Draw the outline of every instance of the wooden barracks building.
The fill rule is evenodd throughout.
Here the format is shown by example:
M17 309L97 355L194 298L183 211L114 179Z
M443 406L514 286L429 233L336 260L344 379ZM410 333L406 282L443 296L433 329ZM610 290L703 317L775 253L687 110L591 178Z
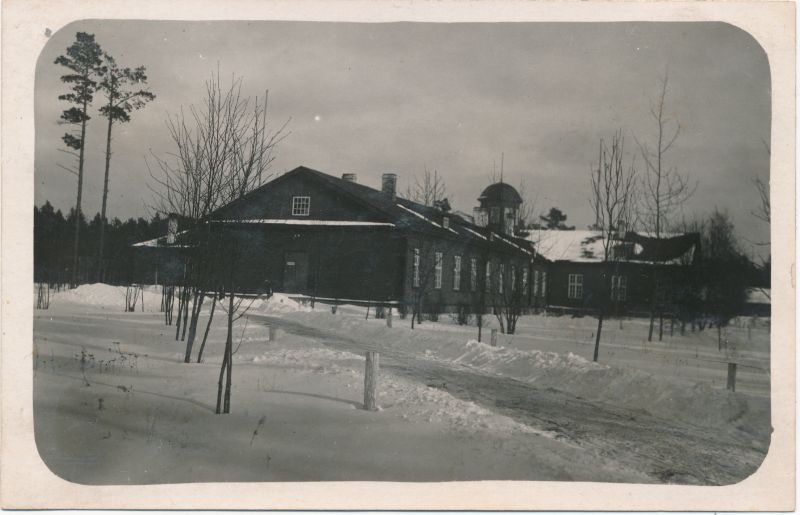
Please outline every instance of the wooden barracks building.
M398 197L396 174L383 174L381 190L358 184L356 174L345 174L340 178L300 166L213 213L210 223L234 236L236 255L235 273L239 292L257 293L266 289L332 302L412 306L421 297L422 310L451 311L465 308L484 312L511 299L524 310L555 306L571 309L588 308L602 289L603 266L598 248L599 233L591 231L540 231L523 238L515 236L522 198L511 185L501 182L485 187L471 216L453 213ZM617 305L640 308L649 302L649 271L655 264L677 266L692 264L699 253L699 236L684 234L655 245L657 240L629 232L617 244L628 253L615 276ZM179 282L182 269L180 254L184 248L186 233L177 233L177 224L171 223L167 236L137 244L139 274L144 282L153 282L153 269L161 270L161 282Z
M273 180L214 213L210 222L236 235L237 252L236 271L239 291L258 292L267 281L273 290L333 302L411 305L421 295L423 308L450 311L464 307L491 307L507 298L511 292L524 307L544 306L544 290L533 284L533 278L543 277L545 261L537 255L531 242L512 235L521 199L513 187L499 182L486 188L479 199L486 224L477 225L465 217L397 197L396 174L383 174L381 191L358 183L355 174L345 174L340 178L304 167L299 167ZM178 281L180 266L175 265L182 246L182 235L173 234L138 244L141 269L152 278L151 270L158 262L162 272L162 281Z

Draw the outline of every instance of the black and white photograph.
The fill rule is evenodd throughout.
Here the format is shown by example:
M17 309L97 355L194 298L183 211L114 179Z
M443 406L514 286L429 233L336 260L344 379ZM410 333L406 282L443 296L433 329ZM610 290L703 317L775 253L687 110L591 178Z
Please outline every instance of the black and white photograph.
M759 470L770 448L774 430L771 190L773 83L769 55L749 32L726 22L390 22L243 20L82 19L50 31L36 62L33 101L32 336L32 430L38 456L54 476L77 485L159 485L183 483L328 482L440 483L494 480L721 487L744 482Z

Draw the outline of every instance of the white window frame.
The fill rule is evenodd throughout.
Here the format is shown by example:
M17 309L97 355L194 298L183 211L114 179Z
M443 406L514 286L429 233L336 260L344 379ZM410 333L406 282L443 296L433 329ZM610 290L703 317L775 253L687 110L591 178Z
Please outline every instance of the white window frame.
M420 248L414 248L413 263L413 273L412 275L413 287L420 287Z
M499 265L498 272L498 293L503 294L504 292L504 263L500 263Z
M512 265L510 267L510 288L512 293L516 292L517 285L516 284L516 266Z
M454 255L453 280L453 291L460 291L461 275L462 257L459 255Z
M310 196L292 196L292 216L310 216Z
M528 268L523 266L522 271L522 288L523 294L527 295L528 281Z
M534 270L533 285L533 296L536 297L539 295L539 272L538 270Z
M435 252L435 274L434 289L441 289L442 287L443 256L442 252Z
M476 293L477 289L477 258L471 258L471 268L470 275L471 291Z
M491 265L491 261L487 260L485 267L485 282L484 289L485 287L485 292L490 293L492 289Z
M547 272L543 271L541 274L541 294L542 298L546 298L547 277Z
M617 301L626 301L627 297L627 276L621 275L612 275L611 299Z
M583 299L583 274L569 274L568 279L568 299Z

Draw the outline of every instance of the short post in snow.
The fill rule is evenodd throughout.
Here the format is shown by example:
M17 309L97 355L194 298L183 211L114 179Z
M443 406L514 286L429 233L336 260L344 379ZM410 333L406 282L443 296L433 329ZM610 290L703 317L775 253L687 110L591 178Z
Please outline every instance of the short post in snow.
M491 329L491 338L490 343L492 347L497 347L497 329Z
M269 325L269 342L271 343L277 340L277 327L274 325Z
M735 392L736 381L737 363L728 363L727 385L727 389L731 390Z
M386 313L386 324L388 328L392 328L393 310L390 306Z
M334 303L331 307L331 313L335 315L337 311L337 305L335 304Z
M367 351L366 357L364 387L364 409L368 411L377 411L377 384L379 365L379 353L372 351Z

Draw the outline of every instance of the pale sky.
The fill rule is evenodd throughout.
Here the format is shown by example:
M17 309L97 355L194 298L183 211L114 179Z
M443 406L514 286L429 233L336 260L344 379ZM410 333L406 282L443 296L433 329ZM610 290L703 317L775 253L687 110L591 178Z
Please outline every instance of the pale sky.
M73 23L54 34L39 58L36 82L36 205L48 200L66 213L75 202L76 179L56 165L71 164L60 139L65 129L56 122L67 104L56 99L68 89L58 79L66 70L53 63L80 31L89 32L123 66L145 65L156 100L115 130L108 213L110 217L144 216L152 198L144 159L151 151L164 158L173 148L164 122L168 114L203 100L204 82L218 65L223 76L240 75L250 95L269 89L271 119L276 125L290 118L290 135L278 148L273 172L281 173L303 165L336 175L355 171L360 182L378 188L382 172L397 172L400 188L425 168L436 169L445 179L454 208L470 212L504 152L504 180L516 186L524 178L539 213L557 205L580 230L591 223L588 171L596 156L599 139L622 128L630 154L638 153L634 137L653 142L656 126L649 114L649 102L658 95L660 77L669 69L668 115L681 123L681 134L665 161L698 182L697 192L685 208L687 217L704 216L717 207L729 211L740 235L751 241L768 240L768 228L750 214L759 205L753 177L769 177L770 73L766 55L754 39L736 27L719 23L506 23L466 24L406 23L375 24L295 22L207 22L89 21ZM100 208L105 144L105 119L97 115L98 97L89 126L83 210L91 216Z

